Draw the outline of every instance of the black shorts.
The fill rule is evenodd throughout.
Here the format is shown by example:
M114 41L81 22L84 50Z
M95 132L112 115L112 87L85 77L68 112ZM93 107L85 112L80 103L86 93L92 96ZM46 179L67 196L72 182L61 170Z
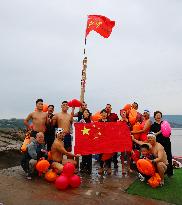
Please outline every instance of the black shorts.
M71 151L72 149L72 138L70 134L66 134L64 137L64 146L67 151Z
M39 132L32 130L30 134L30 136L36 138L36 134Z
M51 164L55 162L62 164L62 160L59 162L53 160L49 160L50 165Z

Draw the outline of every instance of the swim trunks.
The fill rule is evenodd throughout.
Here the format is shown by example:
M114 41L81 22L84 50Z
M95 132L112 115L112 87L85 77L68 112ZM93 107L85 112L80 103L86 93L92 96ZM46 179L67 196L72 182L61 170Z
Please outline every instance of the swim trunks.
M72 144L71 140L72 142L71 135L70 134L66 134L64 137L64 146L67 151L71 152L72 148Z
M30 136L36 138L36 134L39 132L32 130L30 134Z

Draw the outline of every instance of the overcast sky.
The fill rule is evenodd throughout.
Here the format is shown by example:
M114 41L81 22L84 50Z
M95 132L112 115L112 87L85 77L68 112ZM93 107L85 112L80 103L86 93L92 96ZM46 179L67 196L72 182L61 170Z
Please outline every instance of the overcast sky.
M98 34L93 32L89 34L87 42L87 51L88 63L86 93L85 99L90 109L93 113L104 107L106 103L111 103L113 107L113 111L117 112L126 104L135 101L139 103L139 109L141 112L146 108L152 112L156 110L160 110L165 114L182 114L182 15L181 11L182 7L182 0L75 0L0 0L0 111L0 118L23 118L34 109L36 98L43 98L46 103L55 105L56 111L60 111L60 101L67 100L80 97L80 84L84 43L84 36L86 27L87 15L92 14L104 15L117 22L110 37L106 40Z

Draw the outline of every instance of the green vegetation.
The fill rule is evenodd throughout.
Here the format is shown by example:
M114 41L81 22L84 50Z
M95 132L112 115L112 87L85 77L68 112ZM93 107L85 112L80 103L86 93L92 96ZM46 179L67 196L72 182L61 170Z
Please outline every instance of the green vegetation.
M165 180L165 184L163 187L159 187L155 189L151 188L150 186L145 183L138 180L138 179L127 189L127 193L135 195L139 195L147 198L151 198L164 201L178 205L181 205L182 203L182 169L176 169L173 177L171 178L166 177Z

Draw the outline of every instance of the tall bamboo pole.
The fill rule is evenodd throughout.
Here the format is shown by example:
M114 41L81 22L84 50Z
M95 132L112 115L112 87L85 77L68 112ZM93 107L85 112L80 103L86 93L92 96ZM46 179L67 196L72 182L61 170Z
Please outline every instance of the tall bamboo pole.
M80 98L80 102L83 103L84 102L85 92L86 79L86 75L87 63L87 57L85 56L83 60L82 74L81 81L81 89ZM77 167L79 170L79 158L76 158L77 163ZM84 55L85 53L85 48L84 50Z
M80 101L83 102L84 101L85 93L86 78L86 74L87 64L87 57L84 57L83 62L82 74L81 83L81 88Z

